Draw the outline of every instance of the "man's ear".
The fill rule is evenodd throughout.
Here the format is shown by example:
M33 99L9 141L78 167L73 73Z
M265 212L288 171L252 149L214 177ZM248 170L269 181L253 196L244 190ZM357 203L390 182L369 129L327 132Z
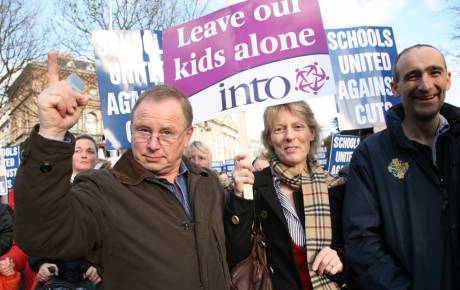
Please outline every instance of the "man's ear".
M449 70L447 73L447 78L446 76L447 82L446 87L446 91L450 89L451 85L451 73Z
M396 97L400 97L400 91L399 93L398 83L393 79L391 82L391 88L394 96Z
M193 130L193 126L191 126L187 129L186 129L184 141L184 147L185 149L188 145L190 141L193 134L194 128Z

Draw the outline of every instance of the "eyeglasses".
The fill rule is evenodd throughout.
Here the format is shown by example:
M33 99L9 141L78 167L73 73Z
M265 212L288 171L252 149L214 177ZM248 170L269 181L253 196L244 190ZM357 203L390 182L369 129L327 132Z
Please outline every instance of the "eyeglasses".
M141 129L135 129L133 132L133 136L137 142L150 142L154 136L157 139L160 145L170 145L176 141L188 128L186 128L182 131L179 133L174 133L168 130L166 130L162 131L155 135L150 131L151 130L139 128Z
M301 133L305 132L308 127L305 123L297 123L292 126L294 133ZM276 126L270 131L275 135L285 135L287 132L287 126Z

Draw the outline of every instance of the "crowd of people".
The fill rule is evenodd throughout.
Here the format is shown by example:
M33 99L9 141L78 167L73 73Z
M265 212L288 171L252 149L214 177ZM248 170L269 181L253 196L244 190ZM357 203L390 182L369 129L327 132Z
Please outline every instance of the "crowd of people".
M201 141L191 141L193 130L193 114L190 102L181 92L167 85L158 85L144 92L133 107L131 115L132 146L112 168L96 169L98 147L90 136L75 137L68 131L78 120L88 100L87 96L75 92L67 82L59 79L56 53L48 55L49 86L38 97L40 121L21 148L21 164L16 178L15 213L6 205L0 208L0 289L45 289L48 284L64 282L85 289L187 289L230 290L232 285L231 270L248 256L251 250L253 225L259 223L264 233L270 278L275 290L315 290L338 289L361 290L460 290L460 240L458 231L460 214L460 109L444 102L451 79L443 54L436 48L424 44L408 47L395 58L392 93L402 101L387 112L387 129L367 137L354 152L347 174L335 176L321 168L315 158L321 135L314 113L306 102L302 101L266 107L263 118L264 128L261 139L266 152L250 161L245 154L237 154L232 175L212 171L212 151ZM19 258L8 254L15 247L37 275L26 287L19 274L29 265L18 268Z

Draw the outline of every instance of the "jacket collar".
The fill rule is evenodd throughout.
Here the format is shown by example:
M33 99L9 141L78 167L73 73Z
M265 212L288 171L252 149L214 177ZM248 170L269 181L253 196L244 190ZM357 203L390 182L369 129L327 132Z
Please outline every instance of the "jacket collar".
M386 116L386 122L387 126L394 138L398 144L404 147L413 147L413 145L410 141L405 135L402 128L401 124L404 118L404 112L402 104L398 104L390 108ZM448 121L452 134L456 135L460 135L460 109L454 106L444 102L440 112L443 117Z
M118 161L111 170L120 182L130 185L136 185L142 182L145 178L154 179L158 179L156 175L152 172L146 169L139 163L135 160L131 148L127 152L122 155ZM183 162L190 173L203 176L208 176L208 172L194 165L188 160L186 158L182 158L182 162Z

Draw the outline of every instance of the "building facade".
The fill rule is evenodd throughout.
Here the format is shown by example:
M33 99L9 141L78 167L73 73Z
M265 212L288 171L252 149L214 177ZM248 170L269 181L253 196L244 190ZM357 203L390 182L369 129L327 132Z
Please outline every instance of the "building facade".
M47 63L34 62L28 64L14 82L10 88L6 93L9 101L0 111L0 146L6 146L17 145L23 142L28 136L34 125L38 123L38 113L37 98L40 92L44 90L48 85L47 76ZM89 62L74 59L67 55L59 55L58 60L60 79L64 79L73 73L77 75L84 81L85 85L84 94L91 96L79 122L70 131L76 135L86 134L91 135L102 148L104 148L103 130L96 76L94 64Z

